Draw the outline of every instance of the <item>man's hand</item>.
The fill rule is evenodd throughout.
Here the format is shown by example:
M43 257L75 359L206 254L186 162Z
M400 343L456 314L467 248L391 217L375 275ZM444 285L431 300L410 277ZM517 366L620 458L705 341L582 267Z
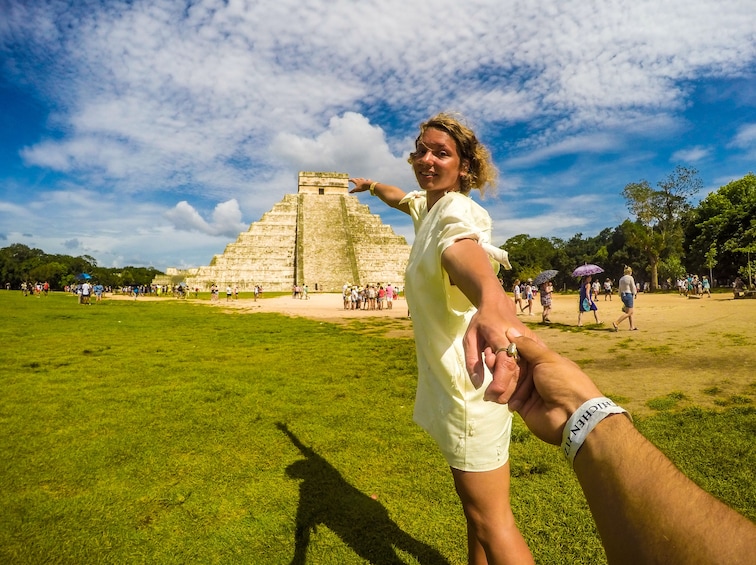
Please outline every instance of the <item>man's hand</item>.
M589 399L602 396L601 392L586 374L573 362L551 350L543 344L522 335L517 329L513 328L507 331L507 338L518 347L520 374L516 389L510 398L509 408L519 413L530 430L543 441L557 445L562 442L562 432L567 420L578 407Z

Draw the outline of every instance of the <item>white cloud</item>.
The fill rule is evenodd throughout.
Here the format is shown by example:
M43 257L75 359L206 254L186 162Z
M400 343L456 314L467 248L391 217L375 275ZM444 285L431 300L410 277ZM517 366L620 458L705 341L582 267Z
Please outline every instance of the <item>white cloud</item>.
M698 146L684 149L674 152L670 158L670 163L695 163L704 159L710 155L710 149L705 147Z
M64 178L47 197L22 206L25 214L48 214L83 234L62 234L59 239L92 246L93 234L77 226L99 226L108 235L95 244L107 254L128 247L138 256L141 244L157 234L183 249L185 230L204 235L204 250L247 228L243 216L258 217L286 193L295 191L297 170L334 170L383 180L411 189L415 183L405 159L419 122L438 110L459 110L478 126L481 137L497 142L491 149L502 165L504 194L542 179L538 172L523 169L561 158L628 152L649 156L642 140L674 137L690 126L680 117L695 81L711 77L738 77L753 66L756 56L754 7L747 1L633 0L516 2L512 0L439 0L435 2L316 0L305 7L297 0L271 2L142 0L126 3L49 2L10 2L0 24L0 43L5 75L35 92L50 110L48 130L20 151L27 167ZM597 175L587 163L569 168L559 179L551 179L552 191L578 185ZM756 125L743 125L732 141L732 147L753 151ZM714 151L701 145L678 151L672 158L696 162ZM189 202L194 198L219 203L208 221ZM571 228L568 215L543 215L544 226ZM12 233L49 232L17 227ZM507 139L508 128L517 129L517 136Z
M756 145L756 123L752 123L748 124L743 124L739 129L735 137L731 142L731 146L743 149L753 149Z
M382 128L372 125L363 115L348 111L343 116L331 118L326 129L314 137L285 133L277 135L270 144L270 153L293 170L318 170L342 172L357 176L380 179L384 182L411 187L414 183L414 177L406 158L412 146L409 142L398 155L393 154Z
M217 205L212 214L212 221L208 222L186 201L181 201L173 208L165 212L164 216L173 224L176 229L186 231L196 231L210 235L220 235L235 238L241 232L246 230L248 225L241 221L242 215L237 201L233 199Z
M269 143L287 135L325 135L333 115L371 101L385 101L390 107L410 109L413 124L434 108L457 108L476 120L513 122L557 117L551 133L541 132L545 146L561 143L550 136L564 128L569 136L588 124L631 118L638 108L662 110L681 106L685 94L673 82L703 73L737 72L754 59L750 12L742 2L696 3L685 2L541 3L538 10L508 2L435 3L433 7L390 0L379 5L335 1L306 11L295 1L260 4L197 2L190 9L169 0L103 7L80 20L38 7L18 8L9 28L31 34L40 49L61 38L60 55L65 63L53 71L48 88L66 75L65 87L55 95L74 111L60 119L70 125L69 139L45 140L27 151L29 162L62 171L86 170L89 165L118 177L145 166L157 184L187 188L164 165L175 164L189 180L243 152L255 163L267 163ZM429 22L441 12L450 21L466 21L465 25L447 27L440 38ZM64 24L73 26L72 32L63 34ZM486 17L469 18L472 12Z

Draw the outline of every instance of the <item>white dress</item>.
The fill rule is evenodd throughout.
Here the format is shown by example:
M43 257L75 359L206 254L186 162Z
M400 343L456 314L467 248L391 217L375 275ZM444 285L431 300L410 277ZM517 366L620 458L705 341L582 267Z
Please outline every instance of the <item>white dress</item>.
M457 192L446 193L428 213L425 192L416 191L406 195L402 202L409 205L416 235L406 271L406 297L413 322L418 366L418 383L413 419L434 438L450 466L465 471L489 471L500 467L508 461L512 416L507 406L483 400L484 391L491 381L491 376L487 369L483 386L476 390L472 385L466 371L462 339L476 309L456 286L452 286L441 264L441 256L444 250L460 239L473 239L486 248L490 248L492 222L487 212L469 197ZM492 268L497 269L499 264L491 259Z

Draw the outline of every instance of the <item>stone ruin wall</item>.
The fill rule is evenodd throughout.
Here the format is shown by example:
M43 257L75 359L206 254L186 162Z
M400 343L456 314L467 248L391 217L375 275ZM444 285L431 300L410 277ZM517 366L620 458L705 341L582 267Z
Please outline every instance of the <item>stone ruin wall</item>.
M344 173L299 172L298 194L288 194L260 219L243 232L206 266L184 271L169 269L165 275L172 280L183 277L188 286L207 291L214 283L223 290L228 285L238 287L240 291L250 291L258 284L268 291L290 291L295 284L307 284L310 291L340 292L344 284L392 284L403 287L405 270L410 248L404 237L398 235L365 205L349 193L348 175Z

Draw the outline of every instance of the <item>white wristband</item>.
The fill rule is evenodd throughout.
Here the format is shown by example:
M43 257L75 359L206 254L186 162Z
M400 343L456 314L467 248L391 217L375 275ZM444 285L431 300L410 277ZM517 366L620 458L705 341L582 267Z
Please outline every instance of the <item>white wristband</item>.
M593 428L605 418L613 414L628 413L625 409L618 406L610 399L605 397L598 397L585 402L574 412L565 425L563 432L562 450L566 458L573 464L576 454L582 446L587 436Z

